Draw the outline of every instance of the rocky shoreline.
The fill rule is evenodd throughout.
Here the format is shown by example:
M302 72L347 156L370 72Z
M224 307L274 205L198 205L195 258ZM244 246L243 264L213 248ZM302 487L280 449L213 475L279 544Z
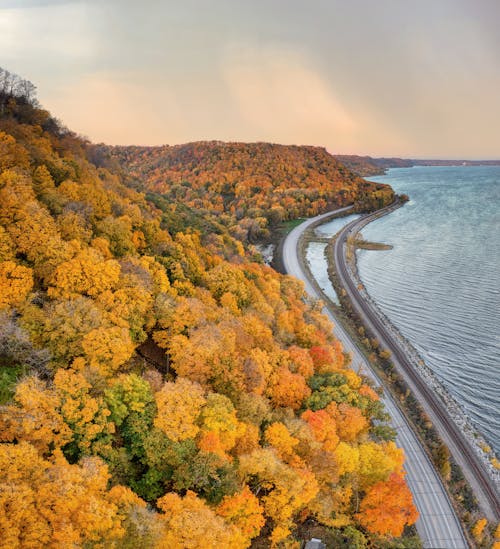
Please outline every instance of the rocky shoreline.
M452 419L465 435L471 446L483 463L498 491L500 491L500 471L491 463L496 457L489 444L477 430L464 410L437 377L435 373L426 365L425 361L408 339L403 336L400 332L380 309L378 305L367 291L359 275L357 267L357 255L354 253L354 262L348 265L350 274L358 284L364 299L368 301L384 324L385 327L399 343L426 384L440 397ZM490 450L485 453L485 449Z

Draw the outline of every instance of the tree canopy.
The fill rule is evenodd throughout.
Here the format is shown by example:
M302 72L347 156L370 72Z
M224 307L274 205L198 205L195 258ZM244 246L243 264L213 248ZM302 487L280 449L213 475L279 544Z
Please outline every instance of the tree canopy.
M95 164L96 149L56 123L36 104L33 87L0 71L0 466L3 472L0 482L0 547L249 547L255 537L265 538L274 546L293 542L299 524L308 519L353 536L396 537L417 518L402 476L403 453L390 441L379 441L371 429L385 418L376 392L349 365L318 304L306 296L301 283L254 261L247 243L276 220L312 214L328 206L359 200L363 208L365 192L391 194L354 178L321 149L205 144L159 150L119 150L112 153L135 162L134 174L150 173L143 185L155 194L144 194L113 162ZM387 495L391 504L389 512L380 502Z

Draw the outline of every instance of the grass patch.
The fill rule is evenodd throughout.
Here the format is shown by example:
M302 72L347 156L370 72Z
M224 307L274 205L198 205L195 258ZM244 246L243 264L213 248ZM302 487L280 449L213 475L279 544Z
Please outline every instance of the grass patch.
M25 367L18 365L14 365L5 361L0 360L0 405L8 403L12 398L14 394L16 384L19 379L25 372Z
M283 236L287 235L289 233L296 227L302 223L305 219L306 218L297 218L291 220L285 221L279 224L276 228L276 232L277 232Z

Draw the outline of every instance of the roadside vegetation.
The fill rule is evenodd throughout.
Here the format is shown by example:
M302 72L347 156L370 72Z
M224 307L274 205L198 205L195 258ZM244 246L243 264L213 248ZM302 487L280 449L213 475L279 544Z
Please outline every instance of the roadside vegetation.
M361 234L359 233L353 237L349 237L348 241L348 245L353 249L378 250L388 250L392 249L392 246L384 243L367 241L363 239Z

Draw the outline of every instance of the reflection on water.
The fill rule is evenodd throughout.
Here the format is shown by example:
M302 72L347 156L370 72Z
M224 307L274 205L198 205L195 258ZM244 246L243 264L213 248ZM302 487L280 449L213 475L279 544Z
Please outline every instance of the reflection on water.
M354 214L343 217L335 218L328 222L319 226L315 230L315 235L322 237L329 237L335 235L339 231L347 224L352 221L360 217L360 214Z
M330 281L328 274L328 263L325 257L324 252L327 244L323 242L310 242L306 251L306 260L314 277L323 291L335 304L339 305L338 297ZM359 217L358 213L344 217L336 218L321 225L315 228L314 233L319 237L330 237L334 235L348 223Z
M337 295L328 277L328 265L324 253L327 244L320 242L310 242L306 251L306 261L308 262L311 272L322 290L335 304L339 304Z

